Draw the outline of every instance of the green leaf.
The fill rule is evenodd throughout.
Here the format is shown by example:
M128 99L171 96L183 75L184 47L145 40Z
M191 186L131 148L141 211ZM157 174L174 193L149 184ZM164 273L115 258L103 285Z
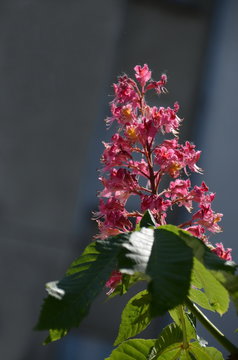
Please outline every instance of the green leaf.
M148 359L148 360L163 359L173 359L173 356L181 351L181 349L183 338L183 334L181 329L174 323L172 323L165 327L162 331L155 343L149 354Z
M229 297L225 287L233 298L238 311L238 283L237 278L234 274L236 267L235 263L223 260L215 254L199 239L192 236L187 232L172 225L167 225L162 227L169 229L180 236L184 240L186 244L192 248L195 258L195 266L200 269L193 271L192 279L192 285L194 285L198 288L203 288L210 304L213 309L221 314L227 311L229 304ZM212 295L213 289L212 289L214 285L214 292ZM203 300L203 305L207 306Z
M180 360L196 360L196 359L192 353L188 351L190 350L186 349L183 349L181 352L179 359Z
M109 277L112 271L117 268L117 258L122 248L121 243L127 241L128 235L120 235L120 237L114 237L92 243L87 247L82 255L71 265L64 278L58 282L56 290L54 284L54 292L45 299L36 329L38 330L57 329L63 329L68 330L73 327L77 327L81 321L87 314L93 301L102 289ZM60 294L62 299L58 298L59 289L63 291L64 295Z
M177 360L182 358L180 356L182 351L181 344L179 343L174 343L174 344L166 348L163 353L160 354L158 358L157 356L152 358L154 360Z
M223 356L220 351L212 347L201 347L198 342L194 342L190 344L189 348L189 352L191 352L197 360L224 360Z
M150 210L147 210L144 214L140 222L140 228L145 227L156 226L156 222Z
M212 273L217 280L225 287L232 299L236 308L237 314L238 312L238 276L223 271L223 272L212 271Z
M115 341L114 345L117 345L123 341L131 337L135 336L141 332L149 325L151 321L150 308L150 299L151 301L150 295L147 290L145 290L140 292L130 299L123 311L122 314L121 322L118 335Z
M138 339L132 339L134 340L129 340L124 342L115 349L113 351L110 355L111 356L104 360L136 360L147 360L147 357L151 348L154 344L156 340L148 339L150 340Z
M49 331L49 335L45 340L43 344L44 345L46 345L50 343L51 342L56 341L67 335L68 331L64 329L59 329L59 330L57 329L53 330L55 329L50 329Z
M201 262L203 263L205 267L211 270L215 270L224 271L233 274L235 273L237 266L233 261L227 261L219 257L214 253L210 249L203 241L193 236L188 232L179 228L179 227L172 225L165 225L158 227L161 229L165 229L172 232L181 238L187 245L193 249L194 256Z
M180 234L181 238L183 238L186 243L193 248L194 255L213 275L226 289L234 302L237 311L238 313L238 275L235 275L235 272L238 266L232 261L227 261L219 257L208 248L201 240L196 238L192 236L187 232L183 230L179 229L175 227L174 231Z
M149 283L148 289L151 295L151 316L162 314L184 302L189 291L191 274L194 256L201 262L193 272L198 277L197 281L203 288L211 306L221 313L225 312L228 306L227 292L220 282L227 288L234 298L238 300L237 278L233 274L234 267L220 259L207 248L200 240L193 237L184 231L172 225L166 225L154 230L150 228L143 227L140 231L122 234L92 243L86 248L84 252L71 266L61 281L48 283L47 288L50 295L45 299L36 329L45 330L58 331L58 335L54 335L55 338L72 327L77 327L88 312L92 302L102 289L113 270L119 269L124 275L124 279L119 290L122 295L134 283L138 280L137 275L140 279L147 279ZM148 213L143 221L149 226ZM209 285L203 282L210 277ZM207 270L202 263L211 270ZM213 287L215 283L215 292ZM220 298L218 292L221 292Z
M195 271L193 279L197 278L194 285L203 288L212 308L222 314L227 310L229 302L227 292L221 284L215 279L223 273L224 281L228 285L227 276L234 277L233 273L235 269L234 265L227 262L215 255L201 240L191 236L188 232L184 231L173 225L166 225L154 230L149 228L144 228L140 231L133 232L129 238L129 242L123 245L126 250L125 257L128 263L121 261L121 271L131 275L137 272L146 273L151 281L148 288L152 295L152 312L153 316L162 314L168 310L173 308L182 303L187 295L190 284L192 262L194 256L200 262L200 267L209 279L208 284L205 283L205 277ZM233 290L233 296L238 300L238 282ZM205 297L197 295L197 301L203 302L203 305L207 306ZM213 284L216 290L213 296L210 290Z
M189 316L184 310L184 317L186 332L186 337L188 341L192 339L196 339L197 338L196 333L196 329L194 325L189 317ZM175 308L169 311L169 313L170 315L177 325L181 330L182 332L183 327L182 325L182 321L180 317L180 312L179 314L178 308Z
M152 305L151 310L153 316L164 314L168 310L173 308L183 302L188 294L193 263L193 250L188 246L184 242L179 236L169 229L162 227L154 230L149 228L142 228L139 232L137 231L130 234L128 243L123 244L125 251L119 262L119 268L122 273L132 274L139 273L146 274L150 282L148 288L152 296Z
M154 241L146 272L150 276L151 280L148 288L152 295L152 316L160 315L182 303L183 303L189 291L191 274L193 263L193 253L191 248L187 246L181 238L173 232L163 228L154 229Z
M137 273L144 274L145 276L148 263L149 259L151 255L151 251L154 241L154 230L149 228L143 228L139 231L136 231L131 233L129 237L129 241L123 244L124 250L125 251L122 255L119 260L119 268L121 272L126 274L133 275Z
M203 289L211 307L221 315L225 313L228 309L229 305L229 296L227 291L221 283L217 281L212 272L208 270L196 259L194 259L194 266L193 273L195 273L195 278L198 279ZM193 284L193 279L192 282Z
M198 289L193 288L191 287L189 291L189 296L188 296L190 300L203 308L211 311L215 311L215 310L210 304L208 300L208 298L204 292Z

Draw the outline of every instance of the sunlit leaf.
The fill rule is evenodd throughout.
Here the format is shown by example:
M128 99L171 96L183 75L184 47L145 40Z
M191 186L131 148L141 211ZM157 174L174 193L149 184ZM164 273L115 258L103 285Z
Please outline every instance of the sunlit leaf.
M156 341L151 339L147 340L141 339L134 339L132 340L128 340L119 345L116 349L114 349L110 356L106 359L104 360L146 360L150 350Z
M186 334L185 334L188 341L189 341L192 339L196 339L196 329L194 325L190 319L188 315L184 310L183 312L183 316L185 324L186 332ZM179 311L178 308L173 308L175 309L169 310L169 313L170 315L177 325L181 330L181 332L183 328L182 323L181 316Z
M200 346L198 342L194 342L190 344L189 348L189 352L191 352L197 360L224 360L222 353L216 349L212 347L204 347Z
M64 329L61 329L57 330L59 329L51 330L50 328L49 333L48 337L45 340L43 344L46 345L51 342L56 341L67 335L68 331Z
M130 299L126 305L122 313L121 322L118 335L115 341L114 345L117 345L123 341L131 337L135 336L145 329L151 322L150 305L151 297L147 290L145 290L140 292Z
M159 336L151 350L148 357L148 360L162 359L166 360L173 359L172 355L173 356L180 353L182 344L183 336L182 330L174 323L172 323L165 327Z
M225 313L228 309L229 305L229 296L227 291L221 283L213 276L212 272L206 269L201 262L197 261L197 259L194 259L194 268L193 270L196 274L196 278L198 278L200 283L201 284L207 298L211 307L221 315Z
M192 288L191 286L189 293L189 299L193 302L202 307L205 309L212 311L216 311L215 310L210 304L208 300L208 298L204 292L198 289Z

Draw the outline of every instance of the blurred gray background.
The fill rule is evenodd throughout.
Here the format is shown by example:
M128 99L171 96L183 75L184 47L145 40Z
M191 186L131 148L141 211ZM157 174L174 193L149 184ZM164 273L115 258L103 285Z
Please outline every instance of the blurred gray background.
M148 63L156 80L164 70L168 76L168 95L159 98L158 103L168 106L178 100L181 106L180 116L184 118L182 137L194 141L203 152L200 163L206 175L197 179L199 183L204 179L217 196L214 206L215 211L224 213L223 234L210 239L214 242L223 241L225 246L234 248L234 258L237 262L238 243L236 234L238 193L237 188L238 163L237 158L237 138L238 124L237 105L238 83L238 0L192 0L188 1L130 0L66 0L2 0L0 4L0 247L1 254L0 360L101 360L110 353L113 340L116 336L121 311L127 299L115 299L104 304L105 296L100 297L93 307L89 318L84 321L81 328L60 342L43 347L41 343L47 334L33 332L45 292L44 287L45 282L61 278L66 268L97 231L91 220L91 211L97 208L96 192L100 187L97 170L100 166L99 158L103 148L101 141L110 139L110 133L105 130L104 118L109 114L108 103L113 93L111 85L117 75L124 72L132 74L134 65ZM237 326L232 309L222 322L218 316L212 318L233 341L237 343L237 334L232 333ZM159 319L146 331L146 336L156 337L167 320ZM210 345L218 346L203 330L199 330L200 335L208 339Z

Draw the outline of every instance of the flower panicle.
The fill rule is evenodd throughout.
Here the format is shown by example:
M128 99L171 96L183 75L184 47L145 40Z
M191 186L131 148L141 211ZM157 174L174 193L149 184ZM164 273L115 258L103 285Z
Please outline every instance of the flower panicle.
M113 84L114 98L110 104L111 116L106 119L107 125L117 124L117 129L109 143L103 143L105 148L102 155L101 160L103 167L99 178L103 186L103 190L99 194L99 210L96 215L99 229L98 238L104 238L124 232L133 231L137 222L142 218L144 212L149 209L153 215L158 226L166 224L166 219L168 212L173 210L176 206L185 208L190 214L190 219L185 223L177 225L207 243L217 255L225 259L231 259L231 249L225 250L222 244L211 245L208 240L208 233L218 233L222 230L219 224L223 214L214 212L212 204L216 194L209 192L208 186L203 182L198 186L192 187L189 177L191 172L202 174L202 170L197 164L202 153L191 142L187 141L182 145L179 141L179 130L182 120L178 115L180 105L176 102L173 107L151 106L146 102L146 95L148 91L154 91L159 95L166 93L167 76L163 73L159 81L153 81L152 73L147 64L139 65L134 66L135 80L124 74L118 78L118 82ZM130 213L126 209L127 201L132 196L139 198L140 209ZM170 180L167 189L161 189L161 180L165 177ZM109 288L113 283L116 287L121 278L116 272L116 280L111 282ZM158 136L167 136L162 142L158 144Z

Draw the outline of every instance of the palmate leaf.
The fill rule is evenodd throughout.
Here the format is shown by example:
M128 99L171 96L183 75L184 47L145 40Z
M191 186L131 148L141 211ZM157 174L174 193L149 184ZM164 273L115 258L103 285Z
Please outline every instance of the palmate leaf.
M198 341L190 342L187 348L184 348L183 343L183 335L182 331L179 326L174 323L172 323L163 330L155 344L151 349L147 360L173 360L177 359L182 360L224 360L222 355L219 351L212 347L207 347L201 346Z
M181 348L182 344L180 343L175 343L165 348L161 354L159 355L151 358L154 360L179 360L181 359L182 347Z
M183 334L181 329L175 323L171 323L163 329L161 333L156 341L154 345L151 349L148 358L148 360L162 359L167 359L174 358L171 356L173 356L181 351L181 347L183 339Z
M158 344L158 339L152 348L148 357L148 360L224 360L224 359L220 351L212 347L205 347L200 345L198 341L190 342L187 348L184 348L182 340L183 338L182 331L178 328L181 333L179 338L179 332L176 339L176 327L175 329L175 333L171 332L170 335L168 332L168 341L163 343L161 347ZM168 327L164 329L168 330ZM162 337L160 335L159 339Z
M38 322L36 326L36 330L68 330L73 327L77 327L81 321L87 314L90 308L91 304L95 298L103 288L111 273L117 266L117 261L118 255L122 250L121 243L127 241L127 236L113 237L113 242L110 238L92 243L86 248L84 252L71 266L62 280L57 283L57 287L63 290L64 294L61 299L52 294L45 299Z
M126 305L122 313L121 321L118 335L115 341L114 345L117 345L123 341L131 337L135 336L144 330L150 323L152 319L150 312L150 305L151 297L147 290L145 290L140 292L130 299Z
M156 340L148 339L150 340L138 339L134 339L132 340L128 340L124 342L115 349L113 351L110 356L106 359L105 360L137 360L147 360L148 355L150 350L154 345Z
M148 289L151 295L150 311L152 316L162 314L184 302L189 292L190 282L194 256L198 259L201 266L205 268L202 263L210 268L209 273L232 275L233 267L226 264L208 249L201 241L172 225L165 225L156 229L148 228L143 228L139 231L122 234L92 243L86 248L84 252L71 266L62 280L58 282L53 282L48 285L49 296L45 300L36 329L43 330L51 330L49 341L57 338L73 327L77 327L88 312L93 301L102 289L113 270L119 269L128 280L132 274L133 282L123 283L122 293L127 291L129 287L138 280L145 279L149 281ZM226 306L216 300L220 313L224 312ZM236 289L232 293L237 294L236 285L229 286ZM228 280L224 277L224 282Z

